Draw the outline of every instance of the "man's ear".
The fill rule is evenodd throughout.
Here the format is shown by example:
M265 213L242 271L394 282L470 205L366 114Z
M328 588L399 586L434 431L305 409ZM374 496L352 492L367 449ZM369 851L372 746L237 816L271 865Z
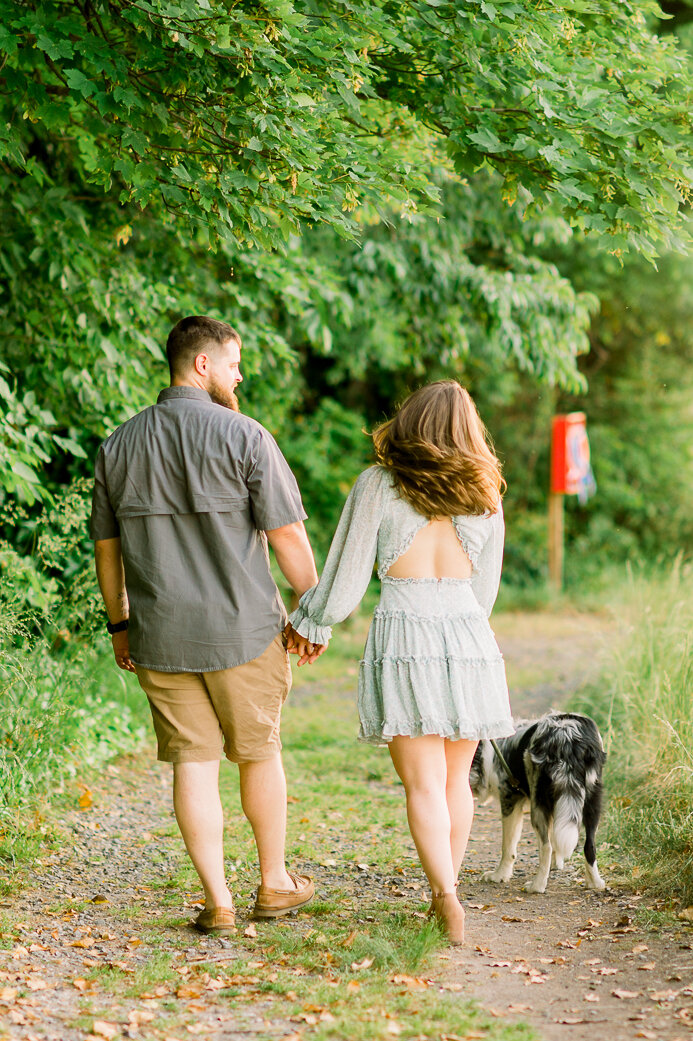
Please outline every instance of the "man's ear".
M194 363L195 370L199 376L205 376L208 374L209 360L209 356L203 353L199 353L195 358Z

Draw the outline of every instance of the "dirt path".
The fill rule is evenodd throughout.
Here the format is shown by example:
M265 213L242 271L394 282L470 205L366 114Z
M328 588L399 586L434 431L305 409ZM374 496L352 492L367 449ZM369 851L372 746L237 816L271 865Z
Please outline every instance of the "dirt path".
M277 973L266 959L248 963L256 975L236 975L234 965L253 955L255 936L242 905L237 939L201 938L187 927L195 894L181 897L181 847L172 822L169 781L150 756L138 762L124 761L110 768L88 796L99 813L75 808L66 821L69 842L36 865L32 884L19 900L4 903L0 961L0 1037L33 1041L79 1041L126 1037L175 1041L197 1035L233 1041L279 1038L307 1041L329 1012L303 1013L300 1023L278 1014L269 988ZM526 895L521 888L536 864L535 842L528 823L520 846L516 876L507 888L480 881L483 872L496 864L501 826L493 808L483 806L479 810L460 888L468 908L468 945L460 950L447 949L435 957L435 970L420 985L439 990L442 1000L477 998L499 1023L529 1022L543 1041L632 1041L689 1041L693 1036L693 932L686 924L649 927L643 913L646 902L635 892L611 889L597 895L583 888L577 855L562 875L552 874L545 895ZM507 661L516 716L531 715L559 704L594 666L603 623L576 615L538 618L521 615L501 618L497 633ZM372 872L359 879L362 893L380 905L421 915L420 892ZM342 884L330 863L306 865L329 898ZM309 910L293 923L304 935L316 926ZM601 850L600 867L608 883L613 852ZM339 916L348 919L355 913L346 909ZM218 1000L222 989L233 999Z

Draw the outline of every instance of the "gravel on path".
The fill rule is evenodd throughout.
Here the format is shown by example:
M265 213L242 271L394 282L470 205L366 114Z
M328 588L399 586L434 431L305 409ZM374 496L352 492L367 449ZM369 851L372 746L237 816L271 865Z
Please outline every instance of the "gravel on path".
M148 1023L171 1022L170 1034L157 1030L156 1038L202 1036L230 1040L297 1037L296 1024L274 1018L271 1001L258 992L232 1008L214 1001L215 991L233 981L234 961L244 956L242 932L249 924L241 917L238 940L202 937L190 928L196 894L180 893L180 904L162 920L161 879L175 879L184 855L172 816L169 772L156 765L149 750L139 761L124 760L108 768L92 793L93 805L69 811L64 822L66 842L35 865L30 885L17 900L3 902L0 965L0 1038L27 1041L98 1041L111 1037L149 1038ZM528 895L521 890L536 868L535 840L527 819L514 878L506 887L482 881L482 874L497 864L501 821L496 809L479 807L459 887L467 909L467 945L436 954L427 985L464 999L475 998L501 1020L530 1022L544 1041L690 1041L693 1036L693 931L687 923L662 925L657 907L633 890L613 887L597 894L584 888L577 851L564 873L552 873L545 895ZM537 622L520 616L501 619L498 635L507 660L516 714L532 715L562 701L591 667L603 624L576 616L551 622L551 633L532 634ZM395 890L393 881L371 873L359 880L387 915L388 906L421 914L420 891ZM110 975L150 981L149 989L111 999L99 981ZM326 892L338 892L340 883L332 869L314 865L310 869ZM615 851L601 846L600 867L608 885ZM193 978L191 971L200 961L220 968ZM547 692L547 658L560 682Z

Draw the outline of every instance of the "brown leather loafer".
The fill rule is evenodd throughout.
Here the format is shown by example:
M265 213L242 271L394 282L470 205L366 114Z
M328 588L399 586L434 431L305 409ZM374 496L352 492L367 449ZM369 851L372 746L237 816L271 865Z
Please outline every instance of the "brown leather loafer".
M258 889L253 915L257 918L275 918L286 914L301 907L313 899L315 891L313 882L308 876L296 875L288 873L295 885L295 889L288 890L274 889L261 885Z
M232 908L218 907L203 910L193 922L193 926L199 931L206 934L215 934L222 935L231 933L235 931L235 910Z

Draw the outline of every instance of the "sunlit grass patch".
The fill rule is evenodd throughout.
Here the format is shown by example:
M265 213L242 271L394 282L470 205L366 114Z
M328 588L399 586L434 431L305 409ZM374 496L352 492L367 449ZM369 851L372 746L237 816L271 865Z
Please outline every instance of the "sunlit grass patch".
M679 565L658 579L632 578L630 588L622 593L614 609L623 621L623 630L598 682L590 685L576 702L578 708L594 716L602 729L608 754L605 775L609 804L607 837L618 847L620 861L630 868L632 882L678 905L693 905L693 675L693 568Z

